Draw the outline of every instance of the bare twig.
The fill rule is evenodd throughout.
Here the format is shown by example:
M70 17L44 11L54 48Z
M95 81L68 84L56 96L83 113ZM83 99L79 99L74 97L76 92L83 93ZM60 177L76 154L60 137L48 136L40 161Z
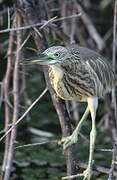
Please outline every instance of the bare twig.
M115 73L116 61L116 39L117 41L116 35L117 21L117 0L115 0L114 14L113 25L113 44L112 59L113 70ZM113 88L112 93L112 103L114 107L114 109L115 115L114 113L115 117L116 123L116 129L117 127L117 109L116 94L116 90L117 89Z
M20 50L21 52L21 50L30 37L30 35L31 37L30 32L23 42L19 48L16 52L16 55Z
M24 26L23 27L13 28L8 29L0 30L0 33L5 33L13 31L19 31L32 28L33 27L35 27L43 25L43 23L36 23L36 24Z
M2 141L11 131L19 122L23 119L34 106L43 96L47 91L48 90L46 87L45 89L39 96L29 107L25 112L15 123L16 124L13 124L11 128L0 138L0 141Z
M70 44L76 43L75 42L75 38L76 24L76 19L74 17L71 22L71 27L70 40ZM80 14L81 14L81 13L80 12Z
M109 174L110 170L111 169L107 168L97 165L93 165L93 170L95 170L102 173L107 174ZM87 167L87 164L82 162L78 162L78 166L84 169L88 168ZM115 176L117 176L117 171L114 171L113 174Z
M66 0L64 2L64 4L62 0L59 0L60 5L61 9L60 13L61 11L61 15L62 17L67 16L67 4L68 4ZM61 24L62 24L62 28L63 32L67 34L68 36L68 29L67 22L66 21L62 21Z
M43 29L42 28L53 22L61 21L66 20L71 18L75 18L81 16L81 13L80 13L78 14L77 14L65 17L62 17L55 20L56 17L57 19L57 16L54 17L47 21L44 21L44 23L37 23L29 25L23 26L24 27L14 28L10 28L2 30L0 30L0 33L5 33L13 31L19 31L29 29L35 27L42 26L39 28Z
M77 177L82 177L83 176L82 172L80 175L80 173L78 174L69 176L63 177L62 176L62 180L71 179L73 179Z
M103 50L104 46L105 48L105 43L104 39L102 39L100 35L94 25L90 18L83 9L80 4L76 2L76 0L75 1L76 3L76 8L79 10L77 11L83 14L81 17L82 20L86 26L87 29L90 35L94 40L96 43L99 50Z
M82 16L82 13L77 13L79 14L72 14L74 15L64 17L58 18L52 22L54 22L63 21L68 19L75 18Z
M5 126L4 130L7 131L9 127L8 126L9 122L10 124L10 111L8 103L9 105L9 85L10 79L12 59L12 55L11 55L9 56L8 56L7 60L8 64L7 62L7 68L5 76L3 82L2 86L4 95L5 112ZM3 162L2 169L2 174L4 173L6 166L8 155L9 138L9 137L8 135L5 139L5 149ZM9 38L8 49L7 53L10 54L12 54L13 47L14 37L14 32L10 32ZM15 23L13 19L13 23L12 27L14 27L14 23Z
M54 17L49 20L44 22L44 23L40 28L40 30L44 28L46 26L53 21L55 21L53 20L57 18L57 16L56 16ZM34 26L35 27L32 27L36 33L40 36L41 39L42 37L42 36L40 32L41 31L37 31L39 30Z
M113 176L113 171L114 173L116 159L117 153L117 144L115 143L113 147L112 161L110 170L108 180L112 180Z
M18 82L18 77L19 73L18 72L18 64L20 57L20 53L17 53L16 55L16 59L14 67L13 82L13 91L15 92L13 98L14 107L13 114L13 119L12 121L14 125L16 121L17 121L19 109L19 99L18 86L19 80ZM11 135L9 143L7 158L7 161L6 168L4 176L4 180L9 180L12 164L14 151L14 142L16 138L16 128L14 128L13 130L12 128ZM21 45L21 33L18 32L17 37L17 48L18 50ZM18 13L16 15L16 26L20 27L21 25L21 19Z
M44 23L40 28L40 31L42 29L50 23L55 21L54 20L58 17L56 16L52 18Z
M40 145L48 144L52 143L53 145L53 143L58 144L58 140L52 140L50 141L40 142L38 143L28 144L20 146L18 146L14 149L17 149L27 147L39 146Z
M113 149L97 149L97 151L108 152L113 152Z
M3 100L4 92L3 83L1 83L0 94L0 111L1 109L1 108Z
M10 10L8 6L8 29L10 29Z
M103 173L108 175L110 173L110 169L109 168L101 167L103 166L93 165L93 170L96 170L98 172ZM87 164L79 161L78 164L79 167L85 169L87 168ZM70 178L72 179L78 176L79 177L83 175L84 174L79 174L78 172L78 174L70 176L69 177ZM116 176L117 176L117 171L113 171L113 175ZM62 180L68 179L67 175L66 177L61 178L64 179Z

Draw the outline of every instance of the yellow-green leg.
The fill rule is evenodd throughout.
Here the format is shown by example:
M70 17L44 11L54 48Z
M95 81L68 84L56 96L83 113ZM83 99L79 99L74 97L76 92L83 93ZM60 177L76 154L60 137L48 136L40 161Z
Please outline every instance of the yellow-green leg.
M87 169L83 172L82 176L84 176L83 180L90 180L91 178L92 173L93 157L95 145L96 133L96 125L95 120L96 116L96 112L98 105L98 98L96 97L92 97L87 99L88 105L88 106L83 116L78 125L74 131L71 136L64 138L61 140L61 144L63 144L63 148L64 150L70 146L71 145L77 142L78 137L78 133L83 123L83 122L87 117L89 113L90 110L92 122L92 128L90 134L90 148L89 159ZM65 179L69 178L69 177L72 178L72 176L68 176L68 177L65 177ZM78 175L77 175L74 177L79 176L79 173ZM80 175L80 177L81 175L80 173Z
M87 117L90 111L88 105L87 107L84 114L83 115L75 130L73 131L72 135L67 137L63 137L59 142L59 144L62 144L63 146L63 150L67 149L67 148L73 144L75 144L77 142L78 138L78 133L80 130L83 124L84 120L86 120Z
M95 145L96 133L96 125L95 120L96 116L96 112L98 105L98 99L95 97L91 98L88 98L88 106L90 110L91 114L92 122L92 128L90 134L90 149L89 160L87 168L83 173L84 179L82 180L87 180L85 179L90 180L91 178L92 173L93 157Z

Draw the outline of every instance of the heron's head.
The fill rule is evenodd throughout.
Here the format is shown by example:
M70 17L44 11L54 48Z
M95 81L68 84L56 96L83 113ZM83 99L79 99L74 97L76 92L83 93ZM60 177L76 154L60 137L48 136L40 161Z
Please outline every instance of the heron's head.
M26 64L36 64L47 65L60 64L64 61L70 56L69 51L66 47L60 46L54 46L52 47L51 47L45 50L44 52L37 56L25 59L24 59L23 63Z

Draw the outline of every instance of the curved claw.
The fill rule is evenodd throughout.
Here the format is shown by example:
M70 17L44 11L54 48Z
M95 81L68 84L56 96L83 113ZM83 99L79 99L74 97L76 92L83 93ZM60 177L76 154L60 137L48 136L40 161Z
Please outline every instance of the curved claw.
M88 166L86 170L81 174L78 174L64 177L61 179L73 179L77 177L82 177L83 176L84 177L83 180L91 180L92 172L92 170L90 166Z
M92 175L92 171L91 167L87 167L87 169L83 172L83 176L84 176L83 180L90 180Z
M75 136L72 134L71 136L65 137L61 139L58 143L58 144L63 145L63 150L65 150L70 146L73 144L75 144L77 141L77 136Z

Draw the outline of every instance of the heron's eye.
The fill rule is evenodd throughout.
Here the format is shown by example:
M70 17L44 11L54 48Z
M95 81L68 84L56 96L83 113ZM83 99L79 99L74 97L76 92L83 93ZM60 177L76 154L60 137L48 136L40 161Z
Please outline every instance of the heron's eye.
M60 54L59 53L55 53L55 56L58 57L59 57Z

